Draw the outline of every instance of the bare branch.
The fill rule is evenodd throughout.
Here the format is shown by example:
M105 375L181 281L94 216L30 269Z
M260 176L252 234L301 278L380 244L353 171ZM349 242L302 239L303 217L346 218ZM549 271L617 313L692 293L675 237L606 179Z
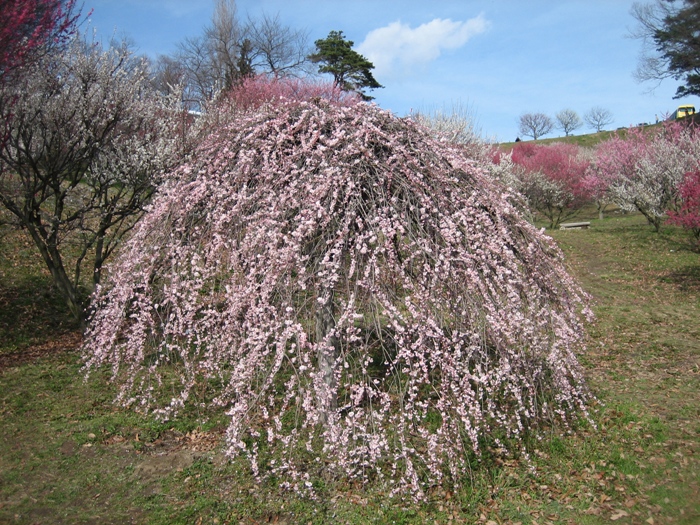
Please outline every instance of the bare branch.
M278 15L273 16L263 15L262 19L257 21L250 18L245 30L245 36L250 40L252 48L253 65L257 72L281 76L294 75L307 72L311 66L307 58L312 50L309 41L309 32L305 30L296 30L282 24Z
M520 116L519 121L519 131L522 135L531 137L535 140L544 135L550 133L553 127L553 122L548 116L542 113L528 113Z
M599 106L595 106L588 111L584 116L584 121L592 128L598 132L602 131L605 127L613 122L613 114L608 110Z

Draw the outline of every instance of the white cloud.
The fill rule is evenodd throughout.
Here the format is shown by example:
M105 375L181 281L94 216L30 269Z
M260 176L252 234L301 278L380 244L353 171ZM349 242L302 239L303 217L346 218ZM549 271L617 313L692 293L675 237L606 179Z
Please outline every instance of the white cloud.
M490 22L482 14L465 22L438 18L414 28L399 21L394 22L384 27L372 30L358 47L357 51L367 57L375 66L376 77L389 76L397 72L406 74L425 66L439 57L443 50L450 50L460 48L472 37L486 31L490 26Z

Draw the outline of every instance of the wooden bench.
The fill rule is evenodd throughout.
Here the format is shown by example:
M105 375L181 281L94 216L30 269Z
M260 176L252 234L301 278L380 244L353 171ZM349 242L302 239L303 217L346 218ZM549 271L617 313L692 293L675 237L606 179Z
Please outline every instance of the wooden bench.
M572 229L588 229L590 226L590 222L576 222L574 223L564 223L560 224L560 228L561 230Z

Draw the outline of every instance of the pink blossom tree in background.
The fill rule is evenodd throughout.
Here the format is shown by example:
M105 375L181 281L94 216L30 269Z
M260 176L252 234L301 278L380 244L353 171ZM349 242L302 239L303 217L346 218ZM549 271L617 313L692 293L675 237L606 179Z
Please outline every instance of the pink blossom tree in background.
M316 81L291 77L276 77L270 78L265 75L257 75L243 79L239 85L226 92L224 100L231 105L223 110L235 108L236 111L241 112L257 108L266 103L278 103L284 100L306 101L323 100L340 105L351 105L360 101L360 97L355 93L340 90L337 86L330 82L324 81Z
M645 153L649 142L649 138L642 128L630 128L624 137L618 134L613 135L610 139L601 142L596 145L593 155L593 159L584 178L584 183L588 188L591 198L595 202L601 220L606 206L619 202L613 189L618 179L631 179L635 177L637 162Z
M291 77L269 77L265 75L254 75L243 79L221 95L212 107L212 111L205 113L202 123L204 127L208 129L236 119L242 115L265 105L278 104L285 100L305 101L324 100L340 105L352 105L361 101L360 96L356 93L341 90L337 85L326 81L316 81Z
M694 237L696 242L696 247L700 247L700 170L696 170L685 174L683 181L679 186L679 192L681 204L677 210L670 210L668 213L668 222L690 231Z
M508 192L456 146L433 139L423 127L369 105L279 99L212 131L187 164L172 172L110 270L110 279L99 290L84 347L87 370L108 365L120 386L119 402L169 419L187 404L224 409L230 418L227 434L228 455L246 457L258 479L273 474L289 489L313 491L314 480L341 478L388 485L393 493L423 497L426 486L442 482L459 485L487 446L525 450L524 437L557 420L566 425L585 411L589 396L574 352L582 346L586 296L566 272L556 244L524 220L509 203Z
M515 187L527 200L532 211L540 214L549 221L549 228L556 228L560 223L577 215L581 208L590 201L590 196L584 180L590 161L581 151L579 147L571 144L557 143L549 145L540 145L529 143L519 143L512 149L512 161L521 168Z
M680 202L678 189L686 172L697 170L700 157L700 140L694 128L670 123L652 134L639 130L630 130L624 139L617 137L599 146L597 164L610 179L609 189L614 200L622 209L640 212L658 232L665 219L667 211L676 209Z

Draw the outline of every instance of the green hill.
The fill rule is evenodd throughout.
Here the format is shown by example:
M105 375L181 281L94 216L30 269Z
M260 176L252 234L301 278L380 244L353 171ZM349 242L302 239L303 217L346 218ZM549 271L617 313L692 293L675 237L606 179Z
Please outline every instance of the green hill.
M539 144L549 144L559 142L574 144L584 147L592 147L599 143L608 139L616 134L624 139L629 128L620 128L613 131L603 131L589 134L551 138L543 138L536 141ZM700 126L700 112L694 115L680 119L680 122L689 125ZM517 143L514 142L499 143L500 147L508 151ZM654 124L645 125L643 129L651 131L664 124L662 122ZM531 140L522 142L535 142Z
M623 138L626 136L628 128L622 128L612 131L603 131L589 134L550 138L543 138L535 141L530 140L522 142L535 142L538 144L549 144L558 142L574 144L584 147L592 147L599 143L608 139L618 133ZM507 150L511 149L517 142L505 142L498 145ZM645 126L645 128L655 128L660 124Z

